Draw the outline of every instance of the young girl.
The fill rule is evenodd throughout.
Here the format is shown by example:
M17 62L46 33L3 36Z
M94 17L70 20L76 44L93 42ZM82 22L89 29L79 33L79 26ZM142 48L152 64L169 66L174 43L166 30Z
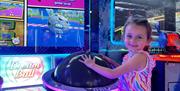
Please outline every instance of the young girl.
M110 79L119 78L119 91L151 91L151 80L152 70L155 66L155 62L148 53L149 52L144 51L145 45L146 47L149 43L151 39L151 27L147 20L144 18L140 16L130 16L126 22L124 28L123 36L125 44L128 50L128 52L123 59L123 63L117 67L113 69L111 69L95 64L95 58L92 59L90 56L84 55L82 57L83 60L78 60L83 63L88 67L105 77L109 78ZM103 58L109 61L111 60L111 59L105 56L103 56Z

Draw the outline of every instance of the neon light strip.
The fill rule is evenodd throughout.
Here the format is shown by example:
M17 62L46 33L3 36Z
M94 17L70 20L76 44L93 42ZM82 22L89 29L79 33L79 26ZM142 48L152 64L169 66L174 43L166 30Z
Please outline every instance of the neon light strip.
M24 46L27 46L27 0L24 0Z
M110 50L104 49L100 49L100 52L128 52L128 50L126 49L122 49Z
M153 55L153 59L156 61L162 61L175 62L180 62L180 55Z
M114 5L115 1L113 0L111 0L110 5L110 40L112 44L117 45L124 46L124 42L120 41L115 41L113 40L114 36L114 28L115 30L114 26L115 20L114 21L115 14L114 10L115 11L114 9Z
M60 57L66 57L70 55L71 54L32 54L34 55L30 54L26 54L22 55L9 55L11 56L7 55L1 55L1 57L30 57L39 56L37 57L44 56L50 56L57 57L55 56Z

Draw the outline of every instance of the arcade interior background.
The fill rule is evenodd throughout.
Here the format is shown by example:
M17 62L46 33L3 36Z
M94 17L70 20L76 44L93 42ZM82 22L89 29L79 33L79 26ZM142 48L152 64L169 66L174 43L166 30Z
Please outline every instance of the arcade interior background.
M152 26L153 32L152 36L153 40L150 44L148 50L155 60L157 65L153 71L152 78L152 91L179 91L180 87L180 46L177 46L173 41L176 39L180 39L180 0L0 0L0 91L49 91L48 85L44 83L42 79L45 74L50 71L57 68L60 64L65 64L68 58L79 52L90 51L99 54L103 54L111 58L116 62L121 64L123 56L127 53L127 51L121 38L124 24L129 15L142 15L147 17ZM81 82L78 76L74 76L77 81ZM73 69L78 70L78 66ZM83 90L84 91L90 91L88 90ZM59 91L61 91L59 87Z

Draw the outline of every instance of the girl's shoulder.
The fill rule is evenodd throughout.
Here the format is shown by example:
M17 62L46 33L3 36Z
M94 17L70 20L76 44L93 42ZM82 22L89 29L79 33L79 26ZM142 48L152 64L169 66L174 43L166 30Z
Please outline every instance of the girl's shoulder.
M141 51L137 52L137 53L139 57L144 57L142 56L146 57L146 64L144 68L151 67L149 68L154 68L156 64L155 61L154 61L152 56L146 51ZM127 53L123 58L123 63L124 63L130 59L128 58L131 58L131 56L129 56ZM136 55L136 54L135 53L135 55Z
M146 51L140 51L138 52L143 54L147 57L146 61L147 59L146 64L146 65L144 69L140 71L142 71L146 69L151 69L151 70L155 67L156 63L154 59L153 61L153 57Z

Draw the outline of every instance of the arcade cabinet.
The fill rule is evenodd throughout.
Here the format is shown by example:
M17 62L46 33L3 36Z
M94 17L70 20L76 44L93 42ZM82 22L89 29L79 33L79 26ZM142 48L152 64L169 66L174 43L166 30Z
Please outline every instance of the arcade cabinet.
M96 63L105 67L112 68L115 66L109 64L98 54L99 50L99 26L98 28L99 19L97 16L99 12L98 13L99 2L98 4L99 1L94 0L90 2L89 11L91 19L89 25L92 27L89 27L91 31L90 32L89 37L90 35L90 48L84 52L80 52L74 53L64 59L63 62L59 63L57 67L45 73L42 78L43 79L43 83L46 89L51 90L59 90L78 91L102 91L100 90L112 91L117 89L117 85L118 79L109 79L104 77L100 75L88 68L80 62L77 60L81 59L81 56L84 55L91 55L91 56L96 58ZM81 79L78 78L81 77Z
M0 67L1 71L0 75L2 76L4 81L2 85L2 90L6 91L11 90L11 91L22 90L31 90L35 91L37 90L41 91L52 90L59 90L63 89L68 91L69 87L71 91L76 90L94 91L101 90L112 90L117 88L117 79L111 80L103 77L81 64L77 60L81 57L78 55L86 54L86 52L80 52L80 54L76 54L73 52L86 51L91 50L89 54L97 57L97 64L103 65L107 67L112 68L113 66L107 64L97 53L99 49L98 42L98 28L99 20L97 16L98 14L98 8L99 4L97 0L90 1L86 2L84 0L80 0L72 1L73 0L66 1L62 0L54 1L48 0L50 1L36 0L28 0L27 2L23 3L25 8L21 7L26 11L24 17L25 27L22 33L24 34L24 42L21 41L21 36L19 41L15 40L17 42L23 44L18 46L14 45L10 47L5 46L1 46L1 52L0 52L3 56L0 57L0 64L6 64ZM62 76L62 71L66 73L63 79L59 77ZM2 35L7 39L10 35ZM82 77L80 76L84 76L82 81L77 77ZM55 86L62 86L62 88L58 88ZM78 70L82 68L82 73ZM65 69L64 67L69 67L69 69ZM69 64L70 61L73 64ZM12 35L13 37L17 35ZM74 73L71 75L70 73ZM13 25L14 23L10 24Z
M6 91L11 90L11 91L22 90L45 91L43 84L42 77L44 73L56 67L64 58L68 56L72 53L88 49L89 47L89 26L88 28L89 22L89 11L86 11L85 3L89 4L83 0L78 0L74 1L70 0L69 1L59 0L55 1L49 0L50 1L36 0L15 0L17 1L11 0L4 0L0 2L0 31L1 29L0 36L0 55L1 53L0 60L0 75L3 79L3 83L4 84L0 83L0 88L2 85L2 90Z

